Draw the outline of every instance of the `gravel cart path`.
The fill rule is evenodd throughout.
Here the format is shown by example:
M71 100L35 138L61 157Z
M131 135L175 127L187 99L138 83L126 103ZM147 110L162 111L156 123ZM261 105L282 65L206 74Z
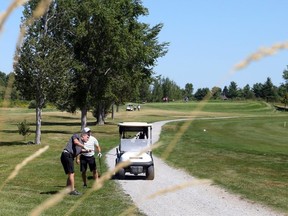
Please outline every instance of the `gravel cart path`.
M144 178L131 176L124 180L116 180L122 188L126 194L129 194L134 202L142 212L149 216L175 216L183 216L187 215L200 216L277 216L283 215L261 205L247 201L236 195L233 195L205 180L200 180L189 175L183 171L169 167L168 165L158 158L153 155L155 167L155 179L151 181L144 180ZM153 123L153 143L158 141L162 125L170 121L159 122ZM112 149L107 155L107 163L111 170L115 167L116 150Z

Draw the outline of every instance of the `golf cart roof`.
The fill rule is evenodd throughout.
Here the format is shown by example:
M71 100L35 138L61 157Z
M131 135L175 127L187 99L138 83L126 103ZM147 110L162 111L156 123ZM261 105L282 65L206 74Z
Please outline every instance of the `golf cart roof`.
M122 122L118 124L118 126L129 127L152 127L152 124L145 122Z
M134 132L138 131L139 132L144 130L148 130L148 128L152 129L152 124L151 124L144 122L122 122L118 124L119 128L119 132L122 133L124 131L136 131Z

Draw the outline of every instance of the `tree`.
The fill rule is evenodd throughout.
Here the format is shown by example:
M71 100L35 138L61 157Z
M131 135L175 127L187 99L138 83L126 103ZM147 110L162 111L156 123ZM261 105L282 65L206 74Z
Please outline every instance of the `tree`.
M237 82L232 81L228 87L228 91L226 96L229 98L233 99L234 98L238 97L239 95L238 87L236 83Z
M281 101L283 103L284 103L286 109L288 102L288 94L286 91L286 93L283 97Z
M223 98L224 97L227 97L228 93L228 89L227 86L224 86L222 93Z
M287 69L283 71L283 75L282 76L285 81L285 84L282 85L278 88L283 90L281 92L282 94L281 95L279 94L282 98L282 102L286 105L284 106L287 107L288 99L288 71ZM288 66L287 67L288 69Z
M254 94L249 85L248 83L246 86L244 86L242 93L243 94L242 97L244 97L246 99L253 99L254 98Z
M74 61L76 65L73 69L73 77L72 82L76 88L66 99L66 103L62 103L62 108L68 110L74 111L79 107L81 111L81 126L85 127L87 116L87 111L93 108L93 114L97 120L96 124L103 124L106 113L112 104L121 104L128 100L139 97L139 87L144 79L149 80L153 73L152 69L156 63L156 59L166 54L167 43L160 44L157 39L159 33L163 26L159 24L151 28L147 24L139 22L138 17L148 15L148 10L142 6L141 1L137 1L125 0L121 1L109 0L105 1L93 0L85 0L81 1L71 0L58 0L57 9L63 20L61 25L63 34L61 39L66 42L74 56Z
M18 64L14 65L15 75L15 85L24 99L29 100L35 100L36 104L36 127L35 144L41 144L41 132L42 110L47 101L56 101L58 96L63 95L63 89L69 92L70 86L67 84L69 76L68 72L71 64L71 58L67 50L62 41L58 41L53 37L53 33L52 31L56 25L54 18L55 12L55 6L52 4L49 9L41 18L36 20L32 25L26 27L26 34L22 45L17 53L18 57ZM24 17L22 25L30 18L37 5L40 0L30 0L24 7L24 11L23 13Z
M288 70L286 69L283 71L283 75L282 76L286 83L287 85L288 83ZM288 66L287 67L288 69Z
M197 89L197 90L194 95L195 99L199 101L204 100L202 99L209 98L211 96L211 92L210 92L209 88L201 88Z
M150 101L157 102L161 102L163 97L164 97L163 94L163 89L161 81L161 76L157 76L153 79L152 86L152 97L151 95L152 100Z
M116 16L113 18L117 21L117 25L113 29L113 34L111 38L115 38L115 35L118 35L117 40L113 39L112 42L108 41L108 45L112 45L111 50L115 50L115 55L108 61L111 71L105 79L105 88L110 91L105 91L105 94L100 94L101 97L99 101L105 101L106 106L96 106L98 112L97 123L101 118L101 113L104 114L106 110L113 101L121 98L121 101L125 101L139 97L139 87L143 80L150 81L153 73L152 69L156 63L156 59L162 56L167 52L166 47L167 43L159 44L157 37L163 25L159 24L151 28L146 24L138 21L139 16L147 15L148 10L141 5L139 1L125 1L121 4L115 4L115 1L111 1L118 7L113 8L116 12ZM110 10L111 4L106 5ZM115 29L119 30L115 33ZM110 65L112 61L114 65Z
M281 102L285 104L285 107L287 107L288 99L288 89L286 84L281 84L277 89L277 94L279 95L280 99Z
M263 90L262 92L263 88L263 84L259 83L257 83L253 85L252 90L253 91L256 98L263 98Z
M163 98L167 98L169 100L167 101L179 100L183 99L183 90L181 90L179 86L173 81L166 77L161 78L161 76L156 76L158 77L155 77L153 82L152 85L152 90L151 97L153 102L159 102L163 101Z
M184 96L189 98L192 99L193 95L193 89L194 91L193 86L193 84L191 83L186 83L185 85L184 92Z
M146 80L143 80L140 85L139 96L140 97L135 100L138 101L140 104L140 102L144 102L151 101L152 92L151 91L151 81L149 80L150 81Z
M180 87L173 81L166 77L165 78L163 77L161 82L162 86L162 90L163 90L161 99L162 98L165 97L170 101L182 99L182 93Z
M0 98L3 99L4 99L4 97L6 86L6 74L0 71Z
M0 71L0 85L2 86L6 86L7 81L7 77L5 73Z
M215 99L219 99L221 95L222 90L220 89L222 88L214 86L211 91L211 93L212 97L210 98Z
M277 89L273 84L271 78L268 77L266 81L263 85L262 89L263 99L264 99L268 102L272 101L276 101L278 96L277 93Z

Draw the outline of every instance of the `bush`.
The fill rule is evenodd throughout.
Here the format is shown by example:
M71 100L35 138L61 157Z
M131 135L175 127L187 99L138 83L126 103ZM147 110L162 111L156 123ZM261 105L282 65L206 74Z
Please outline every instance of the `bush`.
M36 101L35 100L31 100L28 106L29 109L35 109L36 107Z
M29 109L36 109L36 101L35 100L31 100L28 106ZM46 104L44 104L43 108L46 108Z
M24 121L17 124L18 128L18 131L20 135L24 136L24 140L26 140L26 137L30 135L30 128L29 124L25 119Z
M13 108L17 107L18 108L27 108L28 104L28 101L22 100L10 100L10 107Z

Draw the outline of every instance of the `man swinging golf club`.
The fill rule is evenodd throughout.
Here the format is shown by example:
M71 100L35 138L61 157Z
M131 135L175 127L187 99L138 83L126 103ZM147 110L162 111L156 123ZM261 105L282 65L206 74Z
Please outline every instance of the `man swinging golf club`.
M97 168L96 161L94 155L95 155L95 151L97 148L98 156L100 159L102 157L101 150L98 140L93 136L92 137L90 128L86 127L83 130L83 132L88 134L90 135L88 141L84 143L85 148L86 148L92 151L85 153L83 153L77 157L77 163L81 162L80 163L80 170L82 173L83 187L87 188L87 178L86 173L87 169L87 165L89 165L90 171L91 171L93 175L93 179L96 180L98 179L99 174L97 170Z
M61 155L61 162L63 166L64 170L68 177L66 182L66 186L71 188L71 190L70 194L73 195L80 195L81 193L76 190L75 191L74 172L74 158L78 156L81 152L87 152L91 151L84 146L84 143L88 141L89 139L89 134L82 131L81 135L77 134L73 134L67 143Z

